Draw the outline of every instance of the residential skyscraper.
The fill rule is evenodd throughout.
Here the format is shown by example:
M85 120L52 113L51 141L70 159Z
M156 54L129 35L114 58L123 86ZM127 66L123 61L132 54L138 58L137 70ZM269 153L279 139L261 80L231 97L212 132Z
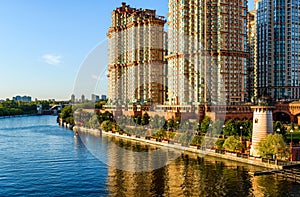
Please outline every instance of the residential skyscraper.
M257 84L258 96L263 95L270 95L274 100L287 99L295 100L300 98L300 93L299 74L300 68L299 63L300 51L300 41L299 37L300 25L300 0L256 0L257 18L257 75L258 73Z
M155 103L162 104L165 99L165 86L164 82L166 66L166 62L164 58L165 49L165 43L164 39L165 35L164 28L166 21L164 17L156 15L156 10L140 9L132 8L124 3L121 4L123 5L112 12L112 22L107 35L108 36L109 54L108 76L109 86L108 98L114 103L122 104L151 102Z
M169 0L168 33L168 54L167 58L168 64L168 104L175 105L181 105L207 103L212 104L222 102L226 102L229 104L238 104L245 101L247 97L246 85L247 81L247 59L249 55L247 51L247 0L230 0L226 1L206 0L184 0L180 1L176 0Z
M247 19L248 25L247 29L248 31L248 48L249 56L247 66L247 91L248 99L246 100L250 101L256 97L257 97L256 83L257 83L257 59L256 61L257 53L257 47L256 49L257 44L257 40L256 23L256 12L257 11L253 10L248 13L248 21Z

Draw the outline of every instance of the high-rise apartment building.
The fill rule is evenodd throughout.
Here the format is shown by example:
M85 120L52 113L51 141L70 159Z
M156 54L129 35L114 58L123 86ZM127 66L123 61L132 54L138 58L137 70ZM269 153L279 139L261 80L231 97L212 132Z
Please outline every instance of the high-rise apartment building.
M206 102L210 104L218 103L223 101L229 104L237 104L245 101L247 97L246 85L247 81L247 59L249 55L247 51L247 0L229 0L225 1L209 0L169 0L168 31L168 54L167 58L168 64L168 104L174 105L197 104Z
M132 8L124 2L122 6L113 11L111 16L112 22L107 35L108 36L109 54L108 77L109 85L108 97L113 103L120 104L151 102L155 103L162 104L165 99L166 83L165 85L166 66L166 62L164 58L166 49L164 38L166 36L164 30L164 25L166 21L164 17L156 15L156 10L140 9Z
M257 46L256 21L256 12L257 11L253 10L248 13L248 21L247 19L248 25L247 29L248 31L248 49L249 55L247 67L247 91L248 99L246 100L250 101L256 97L257 97L256 83L257 83L257 66L256 68L257 63L256 59L257 51L256 44Z
M258 96L266 94L277 100L284 99L289 99L294 100L300 98L300 92L299 75L300 68L299 63L300 51L300 38L299 40L300 32L300 0L256 0L257 18L257 76L258 74L257 83Z

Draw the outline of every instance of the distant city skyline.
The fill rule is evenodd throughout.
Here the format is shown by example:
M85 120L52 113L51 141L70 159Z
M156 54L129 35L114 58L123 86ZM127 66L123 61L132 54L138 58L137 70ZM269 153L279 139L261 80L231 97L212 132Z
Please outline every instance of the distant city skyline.
M1 70L0 87L0 99L12 98L18 95L30 95L32 98L45 99L68 100L73 92L74 83L81 64L92 49L100 43L107 39L106 34L110 25L111 12L123 2L138 8L156 9L158 15L167 16L168 8L168 0L162 1L158 0L144 1L131 0L127 1L121 0L113 0L108 3L98 0L93 0L88 2L82 1L60 0L42 1L29 0L25 1L19 0L0 1L0 22L1 26L0 35L0 66ZM94 93L100 95L107 94L107 86L103 84L100 86L105 88L97 88ZM253 1L249 1L249 10L253 9Z

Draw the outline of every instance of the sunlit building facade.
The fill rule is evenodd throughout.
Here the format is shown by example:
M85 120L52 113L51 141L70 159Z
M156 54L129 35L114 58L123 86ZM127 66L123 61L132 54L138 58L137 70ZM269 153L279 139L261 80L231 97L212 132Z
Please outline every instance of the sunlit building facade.
M257 18L257 75L258 73L257 83L258 95L269 95L276 100L284 99L297 100L300 98L300 93L299 74L300 68L299 63L300 51L300 38L299 40L300 32L300 0L256 0Z
M203 103L216 104L222 102L235 105L246 101L247 97L246 85L247 81L247 60L249 56L247 49L247 0L243 0L239 1L235 0L223 1L212 0L208 1L200 0L169 0L168 29L168 54L167 58L168 64L168 100L167 104L172 105L198 104Z
M164 81L166 73L166 62L164 58L165 54L166 46L164 39L165 35L164 28L166 21L163 16L157 16L155 10L131 8L127 3L122 3L122 6L113 11L111 18L112 22L107 35L108 37L109 54L108 75L109 88L108 89L108 97L112 103L116 103L121 104L150 102L162 104L165 99L165 87L166 85Z
M257 42L256 23L256 12L257 11L253 10L248 13L248 21L247 19L248 25L248 29L247 27L248 33L248 49L249 55L247 67L247 89L248 101L254 101L253 99L258 96L257 95L257 91L256 87L257 81L257 62L256 58L257 54L257 46L256 48Z

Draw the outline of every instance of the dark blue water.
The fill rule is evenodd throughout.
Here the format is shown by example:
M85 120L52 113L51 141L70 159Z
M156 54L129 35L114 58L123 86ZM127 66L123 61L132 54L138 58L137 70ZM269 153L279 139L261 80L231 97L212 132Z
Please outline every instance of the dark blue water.
M0 196L23 195L27 195L42 196L46 195L53 196L69 195L76 196L93 195L104 196L108 194L106 180L108 172L106 165L105 165L91 155L78 138L74 138L73 132L63 129L56 124L56 117L52 116L38 116L36 117L28 117L1 119L0 124Z
M92 155L82 141L89 139L90 147L96 147L102 142L101 149L108 162L132 162L130 156L125 154L119 155L117 161L109 147L104 147L108 137L99 138L88 135L81 135L75 138L73 132L57 126L55 116L37 116L35 117L25 117L0 119L0 196L270 196L300 196L300 189L299 185L287 180L273 176L252 177L248 171L262 170L259 168L209 157L200 157L193 154L183 155L168 165L150 172L130 172L110 167L102 162ZM114 138L109 138L111 142L130 151L144 151L155 149L147 145Z

